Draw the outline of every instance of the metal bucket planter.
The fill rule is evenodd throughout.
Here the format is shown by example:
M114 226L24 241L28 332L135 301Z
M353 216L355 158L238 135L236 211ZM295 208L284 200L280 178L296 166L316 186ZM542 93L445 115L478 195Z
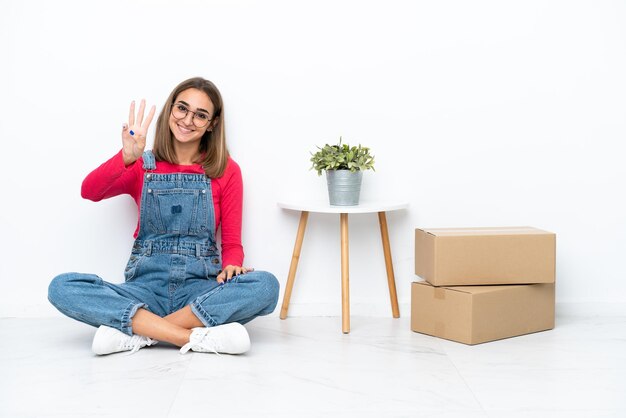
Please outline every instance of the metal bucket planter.
M343 206L351 206L358 205L362 180L362 171L358 171L352 172L348 170L327 170L326 173L329 196L330 205Z

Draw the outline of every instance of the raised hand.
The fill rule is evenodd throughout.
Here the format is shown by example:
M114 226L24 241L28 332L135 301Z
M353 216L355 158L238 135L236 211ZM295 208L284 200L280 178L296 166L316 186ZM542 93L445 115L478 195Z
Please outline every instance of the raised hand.
M142 154L146 145L146 137L148 129L152 121L156 108L152 106L146 118L144 120L145 100L142 99L136 115L135 114L135 101L131 102L129 116L129 120L128 124L123 124L122 135L123 146L122 151L125 165L129 165L138 159Z

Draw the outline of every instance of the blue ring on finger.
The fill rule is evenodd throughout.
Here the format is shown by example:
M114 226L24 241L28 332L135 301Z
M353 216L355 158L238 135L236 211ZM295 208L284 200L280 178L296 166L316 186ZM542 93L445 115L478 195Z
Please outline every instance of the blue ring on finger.
M131 130L129 132L131 136L134 136L134 132L135 131Z

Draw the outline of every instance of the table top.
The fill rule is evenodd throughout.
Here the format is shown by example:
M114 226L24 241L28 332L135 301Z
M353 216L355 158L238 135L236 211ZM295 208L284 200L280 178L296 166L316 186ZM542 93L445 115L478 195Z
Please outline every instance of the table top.
M351 206L331 206L328 201L314 200L303 200L299 201L282 201L278 202L278 206L283 209L323 213L367 213L384 212L405 209L410 205L406 202L386 200L372 201L362 200L359 205Z

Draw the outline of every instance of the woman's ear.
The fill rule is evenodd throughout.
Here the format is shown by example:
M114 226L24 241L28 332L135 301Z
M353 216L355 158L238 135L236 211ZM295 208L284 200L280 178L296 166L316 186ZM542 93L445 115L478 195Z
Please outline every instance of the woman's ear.
M216 127L219 122L219 116L216 117L215 116L209 125L209 126L207 130L210 132Z

